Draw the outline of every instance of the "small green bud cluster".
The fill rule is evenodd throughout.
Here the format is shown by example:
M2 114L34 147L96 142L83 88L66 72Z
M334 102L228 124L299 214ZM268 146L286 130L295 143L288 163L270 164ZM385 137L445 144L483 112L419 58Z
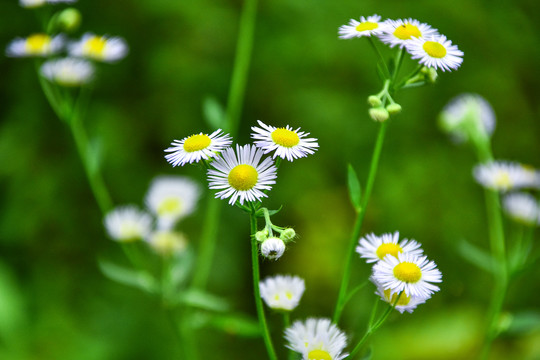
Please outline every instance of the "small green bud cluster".
M389 95L381 94L377 95L372 95L368 97L368 102L371 107L369 110L369 116L374 120L378 122L383 122L387 120L392 116L400 113L402 108L400 104L394 102L392 98ZM381 98L382 96L386 96L385 100L390 100L390 104L384 106L384 102Z

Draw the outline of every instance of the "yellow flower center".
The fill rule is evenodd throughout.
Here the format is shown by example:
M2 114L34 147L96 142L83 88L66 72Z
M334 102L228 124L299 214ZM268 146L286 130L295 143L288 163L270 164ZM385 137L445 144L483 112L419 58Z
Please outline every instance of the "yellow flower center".
M436 58L443 58L445 57L447 52L445 47L441 44L437 42L433 41L427 41L423 44L423 48L426 53L431 57Z
M360 23L360 24L356 26L356 31L360 32L368 30L373 30L379 27L378 23L371 22L367 21L367 22Z
M203 134L199 134L197 135L193 135L186 139L183 146L185 151L188 152L193 152L202 150L206 148L210 145L211 141L211 140L208 135Z
M252 165L242 164L238 165L231 170L228 176L228 181L231 186L235 189L240 191L244 191L252 189L256 184L258 179L258 175L257 171Z
M300 140L297 134L293 131L283 128L278 128L272 132L271 136L273 141L277 144L284 147L290 148L296 146Z
M159 205L157 211L159 215L164 215L179 212L181 207L181 203L180 199L176 198L167 198Z
M88 39L84 45L85 52L90 56L98 57L102 57L107 41L104 37L93 36L89 40Z
M138 240L139 239L141 234L140 233L139 228L132 223L123 223L120 228L121 240L126 242Z
M290 291L286 291L286 292L285 294L288 299L291 300L293 296L291 292Z
M313 350L308 353L308 360L332 360L332 359L331 355L327 352L323 350Z
M407 262L403 262L394 267L393 272L394 275L398 280L409 283L416 283L421 279L422 275L421 269L417 265L413 263Z
M383 259L387 254L389 254L397 258L399 253L403 251L401 247L397 244L391 243L384 243L378 247L376 252L377 256L379 259Z
M44 34L36 34L29 36L26 40L26 49L28 53L34 54L44 52L50 45L51 39L48 35Z
M496 186L500 188L510 188L512 184L511 181L509 174L506 172L499 172L495 177L494 181Z
M397 306L404 306L408 305L411 299L412 298L408 296L403 292L402 292L396 305ZM396 297L400 294L398 293L394 293L390 298L391 289L386 289L388 290L384 290L384 295L388 303L392 304L396 301Z
M420 31L417 26L408 23L397 27L394 32L393 35L402 40L408 40L412 38L410 37L416 37L418 38L422 36L421 32Z

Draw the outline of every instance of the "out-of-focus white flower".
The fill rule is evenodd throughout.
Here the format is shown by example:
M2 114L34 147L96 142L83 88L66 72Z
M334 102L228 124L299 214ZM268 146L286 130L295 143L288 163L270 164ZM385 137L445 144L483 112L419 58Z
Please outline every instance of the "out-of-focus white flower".
M127 242L141 240L147 237L151 230L152 222L152 217L147 213L138 209L136 206L128 205L126 206L118 207L107 213L104 219L104 225L110 237L114 240L121 242Z
M168 256L179 253L183 251L187 248L187 241L185 237L182 233L171 231L163 230L159 230L150 234L147 240L148 244L159 254L163 256Z
M527 193L511 193L513 194L506 195L503 200L503 207L507 215L516 221L532 226L540 224L540 208L538 204L538 200L533 196Z
M51 81L63 86L79 86L87 83L92 80L94 73L94 66L86 60L74 58L61 58L63 59L50 60L44 63L41 67L41 74Z
M272 260L276 260L280 258L283 254L286 248L285 242L279 238L274 237L270 237L262 242L260 249L263 256L267 258Z
M46 4L70 3L74 3L78 0L19 0L20 7L21 6L25 8L35 8L40 7Z
M288 342L287 347L296 352L302 354L303 360L340 360L345 358L349 355L343 352L347 344L347 337L341 330L328 319L323 319L308 318L305 322L299 321L295 321L292 326L285 330L285 337Z
M399 253L411 253L415 255L421 255L423 251L417 241L404 239L399 242L399 231L392 234L388 233L377 236L372 233L364 237L359 240L359 246L356 247L356 252L360 254L362 258L366 258L366 263L376 262L383 259L388 254L397 257Z
M54 37L41 33L33 34L26 38L17 38L9 43L6 49L6 55L10 57L46 57L57 53L62 49L64 42L64 37L60 35Z
M209 135L203 133L192 135L181 140L174 140L171 147L168 148L164 151L172 154L167 154L165 158L173 167L179 165L184 165L187 163L199 162L201 160L208 160L216 156L220 152L231 145L232 141L229 134L224 134L222 130L218 129Z
M500 161L493 161L486 163L477 165L473 170L473 175L478 183L488 189L499 191L506 191L523 188L540 188L540 177L538 173L534 168L520 164L516 162Z
M158 222L157 227L163 230L170 230L178 221L194 212L201 193L200 186L189 178L180 176L157 176L152 182L145 198L145 204L157 218Z
M275 275L277 276L267 278L259 283L261 297L270 308L280 310L290 311L297 307L305 289L305 284L304 280L296 276L284 275Z
M69 45L69 52L71 56L78 57L83 57L104 62L114 62L122 59L128 54L128 47L126 42L122 38L118 37L98 36L91 33L85 33L79 41L74 42Z
M420 64L439 70L446 71L456 70L462 64L464 53L455 45L443 35L434 35L427 38L414 38L406 43L406 49L411 55L411 59L418 59Z
M385 22L380 21L381 17L376 14L365 18L364 16L360 17L360 21L354 20L356 19L351 19L348 25L344 25L339 28L338 32L341 39L350 39L356 37L361 37L366 36L377 35L381 34L386 26L387 26Z

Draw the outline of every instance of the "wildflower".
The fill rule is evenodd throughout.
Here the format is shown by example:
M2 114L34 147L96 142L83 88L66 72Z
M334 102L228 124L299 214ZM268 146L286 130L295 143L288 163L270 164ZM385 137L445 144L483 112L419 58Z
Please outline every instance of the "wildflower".
M442 129L451 134L457 142L463 142L469 140L478 141L475 139L486 139L491 136L495 128L495 113L489 102L477 94L462 94L451 100L444 108L439 117L439 123Z
M175 140L171 143L172 147L167 148L164 152L172 152L164 157L173 167L179 165L184 165L188 163L198 162L202 159L207 160L214 157L224 149L230 146L232 142L231 137L227 134L223 134L221 128L208 135L203 133L192 135L181 140Z
M273 158L277 156L290 161L312 154L316 151L319 146L316 138L306 138L310 133L299 132L300 128L294 130L289 126L282 128L277 128L273 126L267 125L258 120L259 127L251 127L254 132L251 136L254 140L254 144L263 150L265 154L275 150Z
M382 106L378 107L370 108L368 112L371 118L376 121L381 122L387 121L390 115L389 112L383 107Z
M397 258L399 253L409 253L415 255L421 255L423 251L417 241L404 239L399 242L399 231L392 234L388 233L377 236L372 233L364 237L359 240L359 246L356 247L356 252L360 254L362 258L366 258L366 262L369 263L376 262L385 258L386 255L391 255Z
M356 37L368 36L381 34L386 26L386 22L380 22L381 17L376 14L365 18L364 16L360 17L360 21L352 19L350 20L348 25L344 25L339 28L339 34L341 39L350 39Z
M283 254L286 248L284 241L279 238L273 237L269 237L261 243L261 254L265 257L271 260L276 260L280 258Z
M118 207L106 214L104 221L105 227L110 237L114 240L122 242L129 242L139 240L145 238L150 232L152 221L152 217L147 213L138 209L137 207L130 205L126 206Z
M438 34L437 30L424 23L421 23L417 20L409 18L410 19L386 20L385 23L384 32L378 36L382 42L387 44L391 47L398 45L402 48L413 39L420 38Z
M324 319L308 318L305 322L299 321L295 321L292 326L285 330L285 338L289 343L287 347L296 352L302 354L302 360L340 360L345 358L349 355L343 351L347 344L347 337L341 330L328 319Z
M447 71L455 70L460 66L463 61L463 57L464 53L455 45L443 35L436 35L434 36L421 38L410 40L406 45L407 50L411 55L411 59L419 59L419 63L431 68L440 69L443 71L449 70Z
M420 256L408 253L398 253L398 258L388 255L383 259L376 263L373 268L373 278L378 283L386 290L390 290L390 294L399 293L403 291L405 295L417 297L425 299L429 298L431 294L439 290L438 286L431 283L437 283L442 281L442 276L440 271L436 268L436 264L432 261L428 261L427 256Z
M185 237L182 233L171 231L163 230L159 230L152 233L147 239L148 244L159 254L163 256L168 256L179 253L183 251L187 248L187 241Z
M208 179L210 189L223 189L216 193L216 197L221 199L230 198L229 204L233 205L238 199L241 205L247 200L251 202L258 201L263 197L268 197L262 190L270 190L272 184L275 184L276 174L276 168L270 158L266 158L261 161L263 154L261 150L252 145L240 146L236 145L236 154L233 148L229 148L222 152L221 157L216 158L211 164L214 169L208 170Z
M60 35L51 38L48 34L38 33L25 38L17 38L10 42L6 50L6 55L10 57L44 57L52 55L59 52L62 48L64 43L64 38Z
M41 67L41 73L45 78L64 86L79 86L87 83L92 80L94 73L94 66L86 60L74 58L61 58L63 59L51 60L44 63Z
M486 188L497 191L506 191L521 188L536 188L540 187L540 177L537 172L533 169L515 162L499 161L493 161L486 163L477 165L473 170L473 174L477 182Z
M513 194L506 195L503 200L503 208L509 217L510 217L516 221L531 226L540 224L540 207L537 200L532 195L525 193L511 193Z
M19 0L20 7L21 6L25 8L35 8L40 7L46 4L70 3L74 3L78 0Z
M415 308L419 305L425 303L426 299L421 298L413 296L409 296L402 292L401 294L395 293L392 294L390 289L385 290L378 282L371 277L370 280L376 285L377 289L375 294L380 296L382 300L386 302L391 305L395 303L398 296L400 296L395 306L395 309L402 313L405 311L412 313Z
M174 226L176 222L194 212L196 205L201 193L199 185L187 177L175 176L159 176L153 180L146 195L145 204L157 217L159 229L170 229Z
M305 289L305 284L304 280L296 276L283 275L278 275L276 276L267 278L259 283L261 297L270 308L280 310L290 311L297 307Z
M69 52L71 56L82 57L104 62L114 62L122 59L127 55L128 47L126 43L123 39L118 37L98 36L91 33L85 33L79 41L74 42L69 45Z
M285 228L282 232L280 236L280 237L284 242L288 242L292 241L296 237L296 233L294 229L290 228Z

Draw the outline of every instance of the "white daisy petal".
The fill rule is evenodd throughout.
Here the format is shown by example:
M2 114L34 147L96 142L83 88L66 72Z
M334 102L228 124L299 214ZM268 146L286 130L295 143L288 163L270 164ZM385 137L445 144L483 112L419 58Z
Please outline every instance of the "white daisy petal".
M356 247L356 252L360 254L362 258L366 258L366 262L369 263L376 262L383 259L388 254L397 257L398 253L410 253L416 255L421 255L424 251L420 248L420 244L413 240L404 239L399 242L399 231L392 234L388 233L377 236L372 233L364 237L359 240L359 246Z
M221 128L209 135L203 133L192 135L181 140L174 140L171 144L172 146L163 151L172 153L165 156L166 160L173 166L184 165L187 163L199 162L201 160L207 160L214 157L224 149L230 146L232 142L231 137L227 134L223 134Z
M267 278L259 283L261 297L270 308L280 310L290 311L297 307L305 289L305 284L304 280L296 276L284 275L275 275L277 276Z
M538 200L533 196L527 193L511 193L513 194L506 195L503 200L503 209L507 215L516 221L531 226L540 225L540 208Z
M26 38L16 38L9 43L6 49L6 55L10 57L45 57L53 55L59 52L62 48L64 44L64 36L60 35L54 37L41 33L33 34Z
M78 0L19 0L20 7L21 6L25 8L35 8L40 7L46 4L68 3L73 3L77 1Z
M104 219L104 225L110 237L114 240L122 242L129 242L144 239L150 232L152 224L152 217L147 213L138 209L136 206L128 205L129 206L118 207L107 213Z
M50 60L44 63L43 64L40 69L42 75L46 78L60 85L70 87L83 85L91 81L94 74L94 66L86 60L74 58L61 58L63 59Z
M444 35L437 35L433 36L410 40L406 45L406 49L411 55L411 59L419 59L419 63L428 67L445 71L455 70L460 66L463 61L463 52L459 50L457 46L452 44Z
M261 253L263 256L271 260L276 260L280 258L283 254L286 249L285 243L282 239L274 237L270 237L263 241L260 247Z
M79 41L71 43L69 46L69 52L71 56L78 57L83 57L99 61L108 62L114 62L122 59L128 54L128 48L127 44L123 39L118 37L98 36L91 33L85 33Z
M376 35L382 34L387 26L385 22L380 21L381 17L376 14L365 18L364 16L360 17L359 21L351 19L348 25L344 25L339 28L338 32L341 39L349 39L357 37Z
M379 34L378 36L382 42L388 44L391 48L397 45L401 48L405 47L408 43L414 39L419 38L426 37L438 34L437 30L425 23L421 23L417 20L409 18L410 19L403 19L393 20L389 19L385 21L385 25L383 33Z
M540 174L533 168L516 162L500 161L493 161L483 164L476 165L473 170L473 174L477 182L486 188L498 191L508 191L513 189L528 188L540 188Z
M242 204L246 201L253 202L258 201L267 196L262 190L270 190L277 177L277 170L270 158L266 158L259 162L263 154L261 150L252 145L240 146L236 145L236 153L231 147L222 152L221 157L217 157L211 164L214 169L208 170L209 189L221 189L216 194L216 198L230 198L229 204L234 205L237 200Z
M291 161L314 153L319 146L316 138L306 138L310 133L301 132L299 128L294 130L288 125L284 128L277 128L273 126L267 125L258 120L259 127L252 127L252 132L251 137L255 140L254 144L263 150L265 154L274 151L273 158L279 157Z
M328 319L323 319L308 318L305 322L299 321L295 321L292 326L285 330L285 338L289 343L287 347L296 352L302 354L303 360L318 359L340 360L345 358L349 355L343 351L347 345L347 337L341 330Z
M392 294L390 289L385 290L383 286L375 280L372 275L369 279L376 285L377 289L375 293L380 296L382 300L391 305L395 303L397 296L399 296L399 298L395 306L395 309L402 313L405 311L412 313L417 306L421 304L425 303L426 299L414 296L409 296L404 293L399 294L395 293Z

